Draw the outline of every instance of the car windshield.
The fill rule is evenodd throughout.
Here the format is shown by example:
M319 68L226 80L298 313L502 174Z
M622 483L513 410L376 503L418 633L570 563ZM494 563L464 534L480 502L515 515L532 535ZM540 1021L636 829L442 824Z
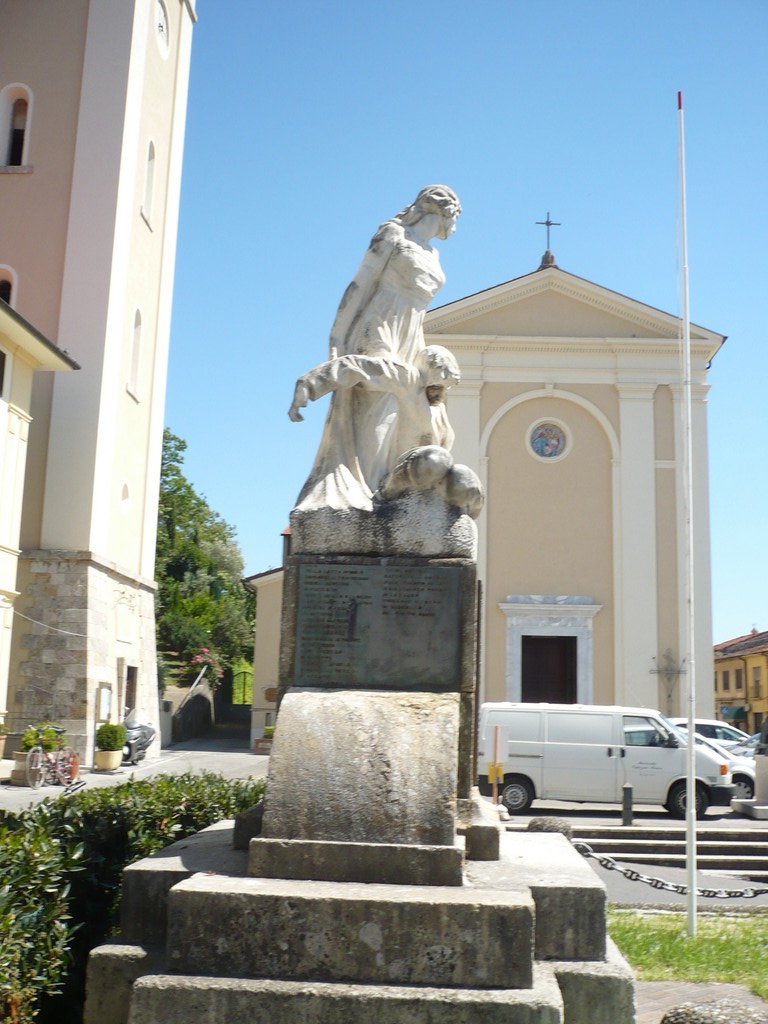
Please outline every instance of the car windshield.
M746 755L753 756L760 738L760 733L756 733L742 743L733 748L733 752Z
M709 749L721 759L726 761L732 765L740 765L744 763L746 759L737 750L727 748L723 746L715 740L700 735L696 732L695 737L696 745L705 747ZM678 726L677 731L681 733L686 743L687 743L688 730Z

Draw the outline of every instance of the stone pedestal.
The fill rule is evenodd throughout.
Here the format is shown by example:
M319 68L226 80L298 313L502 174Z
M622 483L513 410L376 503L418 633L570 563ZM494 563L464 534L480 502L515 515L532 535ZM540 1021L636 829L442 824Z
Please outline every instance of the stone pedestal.
M606 936L604 885L562 835L506 835L489 805L472 789L476 642L476 581L474 561L458 557L373 556L307 552L304 528L301 553L290 556L285 571L280 678L281 699L261 816L262 831L245 850L224 849L225 828L211 830L125 870L121 937L91 955L84 1024L170 1024L182 1018L212 1024L269 1020L270 1024L347 1024L373 1020L383 1024L635 1024L632 973ZM122 1011L116 1012L115 991L123 992Z
M248 854L231 849L232 823L221 823L129 867L125 873L120 936L91 953L84 1024L170 1024L191 1018L203 1024L244 1024L263 1019L273 1024L342 1024L375 1020L379 1024L635 1024L632 971L606 936L604 884L561 834L501 834L497 861L466 861L463 887L419 886L269 879L246 876Z
M477 582L475 561L459 558L376 557L303 554L290 556L285 567L280 662L280 702L290 690L327 694L331 691L357 692L363 700L374 693L453 694L458 702L458 729L455 752L455 790L459 799L468 799L473 783L473 754L477 616ZM284 719L280 710L275 738L293 728ZM342 769L350 748L347 736L343 741ZM373 701L371 713L358 719L364 733L366 720L375 716ZM348 772L343 772L348 790L356 784Z

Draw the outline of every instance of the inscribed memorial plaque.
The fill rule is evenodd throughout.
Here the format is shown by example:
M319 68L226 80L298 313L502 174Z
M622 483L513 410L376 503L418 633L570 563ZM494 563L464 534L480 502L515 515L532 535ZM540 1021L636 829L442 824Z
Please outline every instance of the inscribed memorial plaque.
M356 565L320 564L299 567L295 676L295 687L455 691L461 686L461 570L451 566Z

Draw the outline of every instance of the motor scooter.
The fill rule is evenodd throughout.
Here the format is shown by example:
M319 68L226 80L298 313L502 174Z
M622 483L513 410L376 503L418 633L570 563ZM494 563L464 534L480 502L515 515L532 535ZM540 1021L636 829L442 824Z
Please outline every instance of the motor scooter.
M146 756L146 751L154 740L156 733L155 729L149 724L141 723L136 719L135 709L126 709L123 723L126 730L126 741L122 751L122 758L123 764L136 764Z

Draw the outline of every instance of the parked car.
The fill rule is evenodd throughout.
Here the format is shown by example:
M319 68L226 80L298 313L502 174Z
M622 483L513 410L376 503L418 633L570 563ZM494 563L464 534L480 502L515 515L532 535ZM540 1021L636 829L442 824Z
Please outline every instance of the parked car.
M697 734L696 739L697 746L704 746L712 751L718 756L728 761L734 788L733 799L749 800L753 799L755 788L755 778L754 747L752 756L745 756L738 753L738 748L727 748L719 742ZM684 727L677 727L687 743L688 731Z
M736 727L718 720L697 719L694 722L695 731L699 734L718 743L727 748L744 744L750 739L749 735ZM669 719L673 724L688 729L688 719L683 717L675 717Z
M510 813L524 813L536 799L602 803L621 802L624 784L632 784L635 804L661 804L675 817L685 817L687 785L686 739L657 711L645 708L592 705L517 703L483 703L480 712L478 743L479 791L488 796L495 776L499 798ZM696 816L703 816L709 806L728 806L734 792L727 760L704 746L696 748Z
M732 753L736 754L741 757L754 758L761 735L759 732L752 735L747 741L732 748Z

